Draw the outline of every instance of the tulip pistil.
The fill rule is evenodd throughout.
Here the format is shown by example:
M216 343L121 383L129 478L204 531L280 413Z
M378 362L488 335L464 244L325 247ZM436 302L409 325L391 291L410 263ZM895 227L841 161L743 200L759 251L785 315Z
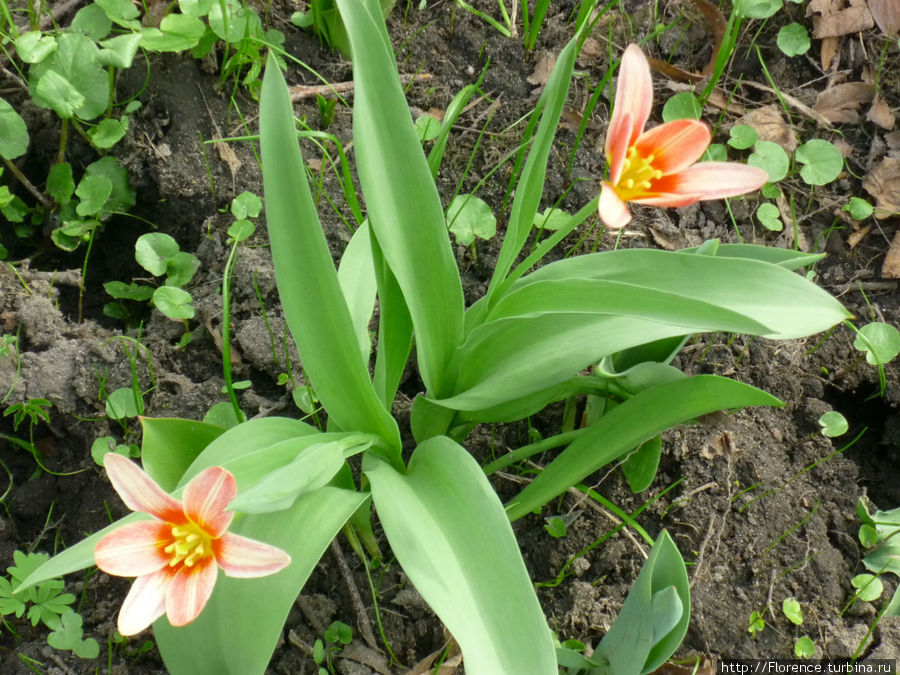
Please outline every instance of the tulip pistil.
M184 526L172 526L171 531L174 541L164 548L164 552L173 556L168 565L173 567L181 563L190 568L198 561L211 556L213 552L209 536L197 525L191 523Z
M628 149L626 157L623 162L623 169L619 180L615 187L616 191L623 200L627 201L647 194L651 189L652 181L662 178L663 172L653 167L655 158L653 154L644 157L639 154L637 148L633 146Z

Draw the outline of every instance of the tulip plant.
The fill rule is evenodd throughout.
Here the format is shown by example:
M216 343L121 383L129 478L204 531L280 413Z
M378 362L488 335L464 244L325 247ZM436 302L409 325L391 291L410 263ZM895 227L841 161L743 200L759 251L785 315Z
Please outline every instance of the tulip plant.
M106 471L128 506L137 511L53 558L23 582L26 586L94 564L111 573L139 577L119 617L123 634L153 622L154 638L171 673L263 673L278 641L288 612L322 554L338 532L371 534L370 517L375 513L398 564L459 643L469 675L550 675L563 666L624 675L655 671L679 646L688 626L690 601L686 568L670 536L661 532L614 625L589 658L556 649L509 522L530 514L605 465L621 461L633 490L645 489L655 475L663 430L716 410L781 404L775 397L745 384L713 375L688 376L669 364L686 340L698 332L723 331L790 340L822 331L849 316L836 300L794 271L820 257L781 249L710 242L693 251L614 250L537 264L560 240L597 212L610 227L627 222L627 201L672 205L752 191L766 179L757 171L730 165L694 164L710 136L700 123L676 123L642 131L650 113L650 74L638 47L629 47L622 62L607 147L611 172L597 195L554 234L523 255L541 199L548 159L580 46L589 31L592 2L582 3L573 38L562 50L529 125L528 153L520 174L496 267L485 295L467 309L435 179L440 162L427 159L417 138L377 0L337 0L353 53L355 92L353 131L358 177L367 208L336 269L308 187L289 95L276 61L270 57L261 93L260 131L267 223L282 306L309 381L328 416L325 429L282 417L256 418L230 427L179 419L143 419L142 470L108 454ZM464 446L475 424L519 421L553 402L584 396L593 404L584 426L516 450L482 468ZM487 476L497 468L551 447L563 449L515 498L502 505ZM416 449L401 454L401 427L390 411L413 344L424 390L414 401L410 423ZM378 300L375 349L367 332Z

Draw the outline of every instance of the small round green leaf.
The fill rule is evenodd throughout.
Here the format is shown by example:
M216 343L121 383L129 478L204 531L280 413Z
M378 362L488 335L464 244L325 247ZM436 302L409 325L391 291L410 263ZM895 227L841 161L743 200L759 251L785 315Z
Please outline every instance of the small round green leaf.
M783 5L782 0L742 0L739 4L735 2L737 10L743 17L755 19L766 19L774 15Z
M489 205L478 197L470 194L455 196L448 209L447 218L449 229L456 237L457 244L467 246L472 244L476 236L482 239L489 239L496 234L496 219Z
M870 203L863 199L858 197L851 197L848 204L844 205L842 210L847 212L856 220L863 220L871 216L874 211L874 207Z
M801 178L809 185L825 185L835 180L843 169L843 157L838 149L830 142L820 139L813 139L803 144L795 151L794 156L797 161L804 165L800 171Z
M813 658L815 651L815 645L811 638L805 635L797 640L794 646L794 653L799 658Z
M680 119L700 119L702 111L702 107L694 94L688 90L674 95L665 103L662 114L663 120L668 122Z
M552 537L557 538L561 538L565 536L567 532L567 527L564 519L555 515L554 517L547 518L544 528L547 533Z
M56 51L58 45L56 39L51 36L45 35L39 31L28 31L20 34L15 42L17 54L23 61L30 64L39 63Z
M181 320L193 318L195 313L194 307L189 303L193 302L190 294L182 289L174 286L162 286L155 290L153 296L153 304L165 315L174 320Z
M784 598L782 608L785 615L790 621L796 625L802 625L803 621L802 614L801 605L794 597Z
M142 267L155 276L161 276L166 274L168 263L179 251L179 247L176 241L169 234L155 232L141 235L135 243L135 259Z
M730 137L728 141L728 145L736 149L741 150L751 148L758 141L758 135L755 129L748 125L739 124L732 127L729 133Z
M179 251L167 262L166 277L165 285L182 287L189 282L199 267L200 263L199 259L192 254Z
M805 27L798 23L791 23L781 28L778 34L776 41L778 47L784 54L790 57L796 56L804 53L808 51L811 45L809 36Z
M869 602L879 598L882 594L884 589L882 581L877 577L871 574L865 573L855 576L851 581L851 585L857 589L856 595L859 599Z
M89 175L82 178L75 191L80 200L76 207L77 214L82 217L91 216L99 214L107 202L112 192L112 182L104 175Z
M72 167L69 163L59 163L53 165L48 173L47 186L47 192L55 201L61 205L65 205L70 201L75 189Z
M23 155L27 150L29 142L29 137L26 124L16 110L4 99L0 98L0 157L11 160Z
M880 322L872 322L861 328L853 344L857 350L865 352L867 362L872 365L881 365L891 362L900 352L900 331L892 325Z
M821 432L825 437L835 437L845 434L850 427L846 419L840 412L834 411L829 411L820 416L818 423L822 427Z
M775 183L783 179L787 174L789 167L789 159L787 154L781 146L775 143L768 141L757 141L754 145L754 152L749 156L747 164L762 169L767 172L771 183Z
M117 420L139 416L143 412L138 409L134 391L130 388L119 388L108 395L106 402L106 413L109 418Z
M112 21L102 7L95 3L91 3L78 11L72 21L71 26L72 30L83 33L92 40L97 41L103 40L110 32L112 25Z
M551 208L547 208L541 213L536 214L533 223L533 227L547 231L555 231L566 224L571 216L567 213L559 209Z
M761 190L761 194L765 197L771 199L776 199L782 195L781 189L776 184L772 183L767 183L762 186Z
M866 548L871 548L878 544L879 539L877 530L874 526L866 524L861 526L858 537L862 545Z
M245 220L249 218L255 218L260 215L262 208L262 201L260 197L253 193L248 191L244 191L232 200L230 209L233 216L238 220Z
M418 117L415 121L415 130L420 142L432 140L440 133L441 123L435 117L425 114Z
M780 219L780 214L778 208L773 204L767 202L760 205L757 210L757 218L765 227L771 231L781 231L784 225Z
M725 145L719 143L715 143L708 146L702 158L702 161L720 161L724 162L728 160L727 153L727 149Z

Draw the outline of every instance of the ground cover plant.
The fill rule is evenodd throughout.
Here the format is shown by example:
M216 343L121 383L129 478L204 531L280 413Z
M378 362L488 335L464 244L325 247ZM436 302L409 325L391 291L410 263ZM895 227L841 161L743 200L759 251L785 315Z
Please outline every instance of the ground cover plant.
M466 672L536 671L650 672L673 654L690 628L689 569L700 579L709 537L695 550L677 546L679 524L664 517L644 528L635 516L697 506L708 488L663 505L672 468L664 448L689 431L666 430L714 410L778 403L776 398L741 382L703 372L717 367L716 338L691 337L707 331L792 339L826 329L849 314L794 268L821 268L821 254L794 249L696 240L682 253L620 247L601 253L553 248L596 226L596 213L623 231L604 234L609 245L632 237L618 201L641 203L633 186L679 172L667 164L657 177L657 156L667 157L665 126L642 142L643 113L633 115L622 73L635 69L636 46L616 50L591 102L613 88L607 146L610 174L597 162L594 179L565 186L546 167L580 165L587 116L559 134L579 56L602 16L623 8L578 6L558 19L559 56L532 105L536 111L508 147L511 181L504 200L480 202L505 225L496 239L470 210L484 181L452 200L440 186L446 167L473 161L445 151L460 111L483 88L465 88L450 107L433 140L411 118L375 4L347 8L345 22L355 59L353 156L363 199L354 204L343 169L320 144L320 167L292 151L297 134L289 101L296 93L277 79L278 63L270 60L261 94L261 156L274 269L265 278L244 206L222 221L208 220L200 277L222 293L210 306L197 284L189 288L198 319L138 308L167 338L153 340L142 326L124 371L100 340L90 361L98 404L122 429L104 436L97 421L85 435L127 455L138 437L147 478L175 495L205 468L222 465L237 479L234 531L286 550L292 565L259 581L219 578L210 597L210 558L201 552L212 529L173 535L174 567L204 560L205 579L142 614L146 623L165 613L188 626L172 628L165 617L157 620L152 639L171 671L239 658L245 673L265 668L287 620L295 655L276 652L276 669L304 656L324 669L350 667L354 635L314 626L321 646L292 634L294 599L341 527L358 558L357 574L396 575L403 590L417 589L458 641ZM581 491L653 545L646 562L618 572L619 584L579 582L591 550L614 534L575 539L585 502L571 497ZM42 394L32 358L21 358L22 345L41 342L32 323L23 335L7 340L11 383L26 380L29 394L9 414L35 409L28 436L11 442L45 461L39 430L53 419L38 402L53 400L64 416L75 410L50 387ZM896 338L876 302L853 312L871 323L855 335L856 381L881 378L881 394L890 391ZM192 412L181 407L175 378L160 375L159 358L196 349L198 338L226 368ZM793 606L781 612L764 594L751 599L751 645L779 643L797 656L841 648L832 640L771 637L775 610L808 633ZM398 657L383 627L388 616L375 606L373 615L354 617L369 648L391 654L389 668L427 658L422 641L439 651L431 659L459 663L454 648L440 648L440 637L418 638ZM814 408L813 430L800 446L822 450L781 480L788 485L837 464L854 441L824 452L842 425ZM569 587L596 599L617 596L616 623L565 625L549 593ZM234 383L231 370L247 371L231 335L299 408L313 412L304 424L264 408L246 422L266 385L257 377ZM537 535L567 555L537 574L523 563L509 521L541 524L532 512L557 513ZM177 291L192 279L169 285L170 263L187 245L145 235L130 257ZM66 537L69 547L22 586L92 564L99 532L85 544L71 545L98 525ZM781 486L740 477L723 490L737 514L778 500ZM753 234L752 199L730 201L717 236L740 241ZM347 199L344 242L337 246L321 206L329 184ZM745 176L765 174L757 183L714 194L708 185L680 191L683 204L746 192L779 175L765 163ZM764 543L762 559L817 518L818 503ZM711 141L700 124L676 119L669 122L698 156ZM616 497L632 514L596 492L596 476L609 475L619 463L625 480ZM800 201L798 181L768 197L785 221ZM890 613L888 604L853 649L878 649ZM145 648L117 640L108 644L108 659L148 659ZM877 600L870 578L846 578L856 603ZM236 311L257 314L258 340L230 326ZM233 608L270 594L280 606L235 617ZM79 654L82 621L58 624L75 636L53 641ZM755 340L737 349L734 373L765 343ZM42 280L20 270L9 278L34 295ZM712 441L733 468L730 430ZM347 126L326 141L340 148L351 140ZM719 546L727 514L709 524ZM467 284L467 269L481 269L482 286ZM643 635L637 648L624 649L623 635ZM371 619L379 625L380 641L363 634ZM143 411L143 436L126 421ZM134 409L121 416L117 407L130 397ZM618 569L615 549L600 559ZM701 654L723 654L707 642ZM299 610L316 625L307 602ZM325 657L321 641L338 646ZM674 206L671 195L652 205ZM220 268L202 271L218 257ZM684 169L695 157L679 156Z

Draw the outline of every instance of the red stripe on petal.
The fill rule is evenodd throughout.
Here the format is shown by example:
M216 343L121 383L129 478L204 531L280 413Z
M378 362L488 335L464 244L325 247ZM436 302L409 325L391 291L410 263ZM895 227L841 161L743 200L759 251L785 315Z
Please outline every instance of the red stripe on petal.
M677 194L657 193L652 196L635 199L632 202L650 206L668 208L677 208L693 204L701 200L701 196L696 194Z
M238 493L235 480L231 473L220 467L209 467L193 478L186 486L182 496L185 515L201 527L213 538L219 537L226 531L234 516L233 512L224 510Z
M101 539L94 549L95 565L106 573L117 576L140 576L156 572L167 565L171 557L162 550L172 541L171 526L157 521L141 521L121 526Z
M212 593L216 581L218 570L214 558L210 557L198 561L190 567L184 565L180 567L167 588L165 604L167 617L171 624L176 627L185 625L197 618L204 608Z
M266 576L276 573L290 564L291 558L287 553L276 547L232 533L226 533L222 538L213 542L216 560L227 576L237 578L249 578Z
M182 525L186 520L179 502L166 493L139 467L124 456L109 452L104 458L104 467L114 488L128 508L134 511L141 511L164 521Z
M677 173L668 175L654 182L652 190L656 193L681 194L696 194L700 200L711 200L740 195L757 190L768 181L768 174L761 169L741 164L728 162L701 162Z
M631 216L626 204L618 195L609 183L602 182L601 187L601 191L598 204L598 214L602 222L608 227L612 229L620 229L630 222Z
M169 567L153 574L139 577L132 586L120 610L117 625L119 632L123 635L133 635L144 630L165 612L165 604L166 590L173 575Z
M710 144L711 134L706 124L697 120L677 120L657 126L641 134L635 143L639 155L646 157L652 154L654 158L652 166L666 174L678 172L690 166L699 159Z
M648 61L638 45L630 44L624 52L619 69L612 123L617 116L628 115L630 124L628 142L629 146L637 139L646 124L651 111L653 95L652 80Z

